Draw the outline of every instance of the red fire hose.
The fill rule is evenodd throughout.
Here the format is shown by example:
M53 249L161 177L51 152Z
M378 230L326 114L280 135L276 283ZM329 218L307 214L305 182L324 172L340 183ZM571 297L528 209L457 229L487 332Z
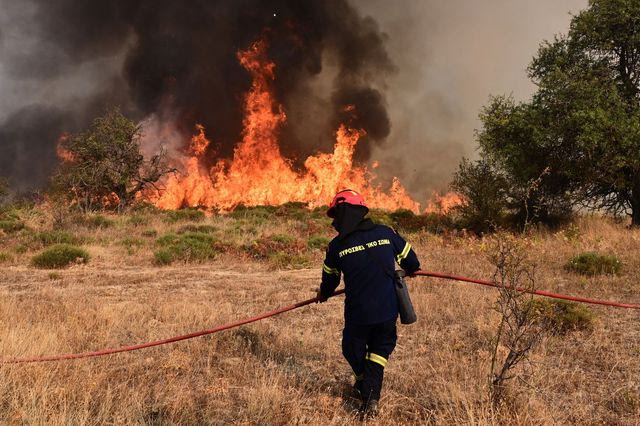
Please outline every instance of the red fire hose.
M579 302L584 303L631 309L640 309L640 304L632 304L601 300L591 299L582 297L572 296L537 290L532 290L521 288L515 288L516 291L553 298ZM478 284L491 287L502 288L503 286L495 282L475 279L465 277L426 271L418 271L413 274L415 276L422 276L445 279Z
M0 364L30 363L78 359L103 356L112 354L139 350L151 347L163 345L206 335L237 327L271 317L317 302L318 297L307 300L283 307L252 317L213 328L156 341L129 346L102 350L98 351L38 357L7 359L0 359ZM565 295L542 291L516 288L516 291L560 299L593 304L632 309L640 309L640 304L630 304L584 298ZM412 276L422 276L460 281L501 288L500 284L494 282L433 272L418 271ZM333 296L344 294L344 289L334 292Z

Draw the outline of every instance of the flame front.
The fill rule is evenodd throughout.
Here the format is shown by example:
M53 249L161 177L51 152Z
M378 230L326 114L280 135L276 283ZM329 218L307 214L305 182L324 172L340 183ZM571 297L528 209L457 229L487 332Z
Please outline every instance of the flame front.
M305 172L294 172L290 162L281 155L278 143L279 130L287 118L281 106L273 97L272 85L275 75L275 64L266 57L266 42L262 40L254 43L249 49L238 53L238 58L242 66L251 73L253 80L251 88L244 100L245 114L242 137L230 161L220 160L208 170L201 165L201 159L210 143L202 126L197 127L197 134L192 138L188 155L179 160L181 173L170 177L165 183L165 190L150 199L159 207L171 210L188 206L204 206L222 211L229 211L237 206L276 205L294 201L307 203L311 207L328 204L335 193L343 188L358 190L372 207L391 209L405 208L419 213L419 204L410 197L398 179L394 178L390 189L386 192L371 182L374 177L366 168L353 165L353 155L359 139L366 134L364 130L351 128L343 124L337 130L333 153L323 153L308 157L304 163Z

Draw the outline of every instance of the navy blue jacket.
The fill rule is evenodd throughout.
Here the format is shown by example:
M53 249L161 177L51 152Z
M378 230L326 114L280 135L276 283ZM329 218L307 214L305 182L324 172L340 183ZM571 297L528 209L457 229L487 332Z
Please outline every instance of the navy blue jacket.
M395 291L394 273L396 262L409 274L418 270L420 265L416 255L409 244L392 229L383 225L374 225L372 229L355 231L343 239L335 238L329 243L324 263L320 290L322 297L330 297L340 283L340 275L344 273L345 291L345 323L359 325L375 324L395 319L398 314L397 297Z

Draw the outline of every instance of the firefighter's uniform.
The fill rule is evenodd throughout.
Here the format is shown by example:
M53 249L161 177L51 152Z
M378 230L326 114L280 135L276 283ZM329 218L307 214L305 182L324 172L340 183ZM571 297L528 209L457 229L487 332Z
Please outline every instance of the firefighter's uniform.
M344 274L345 290L346 295L344 312L345 322L342 345L343 354L350 365L356 378L356 385L364 399L379 400L384 370L396 343L396 322L398 310L394 273L396 262L409 274L421 268L415 253L409 244L392 229L386 226L372 224L365 229L360 229L341 239L337 237L330 242L323 265L322 282L319 293L325 298L333 294L340 281L341 273Z

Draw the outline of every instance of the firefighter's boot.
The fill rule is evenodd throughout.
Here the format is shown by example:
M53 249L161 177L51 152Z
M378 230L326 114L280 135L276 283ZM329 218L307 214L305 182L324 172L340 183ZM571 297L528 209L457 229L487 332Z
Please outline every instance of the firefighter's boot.
M362 405L359 410L359 415L361 420L363 421L375 418L378 413L378 400L372 399L367 401L363 401Z

